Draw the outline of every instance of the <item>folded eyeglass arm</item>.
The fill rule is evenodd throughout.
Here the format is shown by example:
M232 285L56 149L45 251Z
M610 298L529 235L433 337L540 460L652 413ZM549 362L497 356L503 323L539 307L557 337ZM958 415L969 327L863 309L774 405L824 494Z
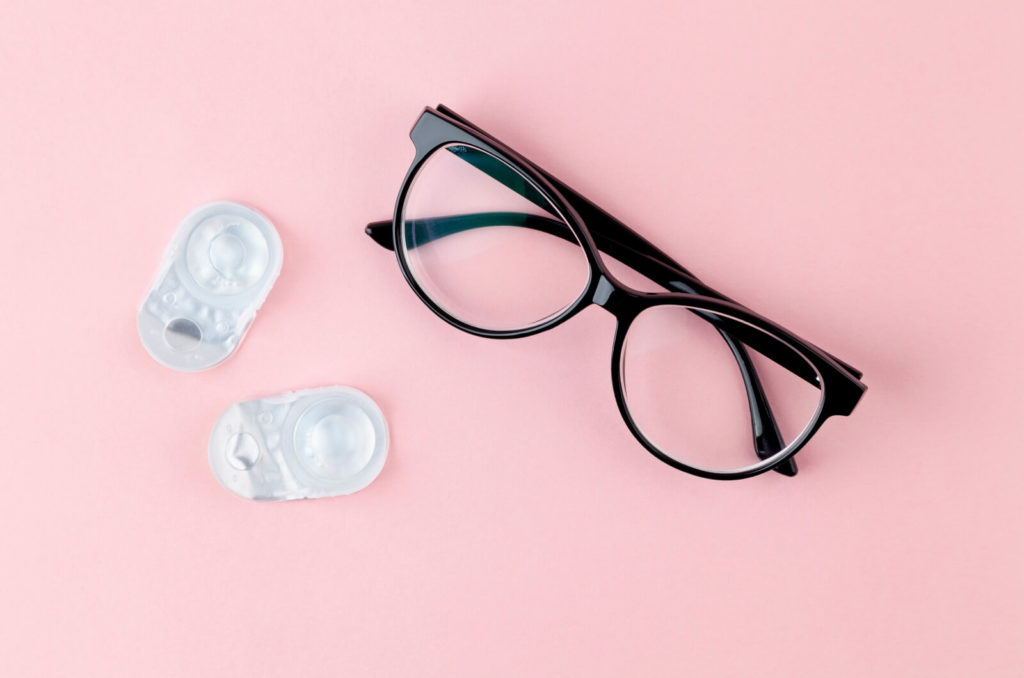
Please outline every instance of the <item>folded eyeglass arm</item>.
M716 328L731 350L739 365L750 407L755 451L760 459L768 458L785 446L760 380L743 342L736 342L735 335L743 335L752 346L764 341L757 341L767 336L759 332L752 332L742 323L729 322L726 318L698 313ZM569 228L560 221L543 216L517 212L487 212L408 220L405 225L412 229L412 241L420 245L457 233L478 228L494 226L519 226L550 234L575 243L575 237ZM703 291L688 282L691 275L684 271L665 264L614 241L606 241L601 249L647 278L669 290L703 295ZM394 249L392 220L370 223L365 230L371 238L385 248ZM788 476L796 475L797 469L794 459L790 458L777 465L774 470ZM815 374L807 372L805 364L791 364L787 366L811 383L815 383Z

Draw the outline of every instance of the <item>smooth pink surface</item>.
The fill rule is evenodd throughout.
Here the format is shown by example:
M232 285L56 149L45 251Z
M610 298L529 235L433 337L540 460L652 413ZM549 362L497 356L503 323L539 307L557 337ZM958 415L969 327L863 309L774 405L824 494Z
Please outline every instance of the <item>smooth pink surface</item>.
M1018 676L1024 664L1024 468L1021 267L1024 250L1024 8L1018 3L451 3L416 1L400 3L138 3L4 2L0 7L0 182L4 383L0 421L4 482L0 497L0 676L878 676ZM800 458L801 474L719 484L674 472L635 445L614 408L608 371L613 318L595 308L554 332L515 342L484 341L452 330L415 299L390 255L362 235L365 222L388 217L412 152L406 133L423 105L449 104L594 198L726 292L862 368L871 389L852 418L830 421ZM135 311L179 219L214 198L248 202L273 218L286 244L284 271L237 356L206 374L176 374L149 359L135 332ZM248 503L221 489L206 466L206 437L219 414L233 401L334 382L372 393L388 415L394 439L387 467L372 487L348 498L271 505Z

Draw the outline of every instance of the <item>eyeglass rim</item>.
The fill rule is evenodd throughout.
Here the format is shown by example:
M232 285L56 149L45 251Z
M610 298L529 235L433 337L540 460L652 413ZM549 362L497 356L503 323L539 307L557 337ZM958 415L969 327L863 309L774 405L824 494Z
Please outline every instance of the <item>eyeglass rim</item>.
M620 414L634 437L653 455L661 461L675 468L700 477L721 480L730 480L747 478L769 471L794 456L812 437L828 417L827 408L830 393L823 375L812 362L783 336L773 332L768 332L757 324L739 307L729 309L725 306L710 308L724 302L712 299L698 307L693 304L694 295L674 293L646 293L635 307L637 310L622 318L617 326L613 345L611 371L613 390ZM772 337L805 361L816 374L819 391L815 412L797 435L785 447L766 459L736 469L718 469L696 464L691 464L671 455L649 439L630 411L624 382L625 378L624 351L629 332L635 320L646 311L660 306L677 306L694 311L706 311L736 320ZM781 366L792 374L791 369Z
M409 132L416 149L416 154L399 190L392 222L392 239L400 268L406 280L423 303L449 324L468 333L486 338L507 339L526 337L551 329L571 318L587 306L596 288L597 278L594 272L600 270L601 264L592 239L575 209L562 198L551 184L537 172L530 162L512 150L434 109L427 107ZM501 330L478 327L451 314L434 300L419 283L406 256L401 237L404 207L417 174L433 153L447 145L460 143L467 144L499 159L532 183L535 187L559 213L580 244L587 261L588 282L576 300L560 312L540 323L524 328Z
M581 230L545 192L544 188L536 184L534 178L524 173L515 165L502 158L497 154L473 144L462 141L448 141L434 147L421 156L417 155L396 204L393 239L395 252L398 256L400 266L406 279L423 302L446 321L468 333L487 338L509 339L528 336L550 329L564 321L587 306L586 300L592 292L596 261L590 254L592 250L583 244ZM529 326L510 329L500 329L483 327L464 320L447 309L430 295L421 283L408 259L408 253L402 233L406 221L404 213L409 193L413 188L420 171L437 153L452 145L468 145L499 160L532 184L549 202L552 208L573 233L587 261L587 281L575 299L561 310L542 320Z

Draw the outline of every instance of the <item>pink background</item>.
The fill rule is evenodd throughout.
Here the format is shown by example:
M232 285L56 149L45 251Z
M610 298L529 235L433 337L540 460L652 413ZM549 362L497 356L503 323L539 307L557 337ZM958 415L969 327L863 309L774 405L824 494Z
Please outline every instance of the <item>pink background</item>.
M1024 251L1024 7L1015 2L584 3L310 2L87 3L7 2L0 5L1 354L5 359L0 432L5 487L0 492L0 676L681 676L1012 676L1024 671L1024 467L1021 270ZM635 445L614 407L608 371L613 319L595 307L553 333L513 342L484 341L449 328L414 298L391 256L362 235L365 222L387 217L413 151L406 133L424 105L445 102L597 200L719 288L864 369L870 389L853 418L832 420L800 456L801 474L719 484L672 471ZM159 366L142 350L134 314L175 226L190 209L215 198L248 202L273 218L285 242L284 271L237 356L206 374L179 374ZM221 490L206 464L206 438L219 413L233 401L332 382L359 386L381 402L393 431L392 454L379 480L358 495L328 500L257 506Z

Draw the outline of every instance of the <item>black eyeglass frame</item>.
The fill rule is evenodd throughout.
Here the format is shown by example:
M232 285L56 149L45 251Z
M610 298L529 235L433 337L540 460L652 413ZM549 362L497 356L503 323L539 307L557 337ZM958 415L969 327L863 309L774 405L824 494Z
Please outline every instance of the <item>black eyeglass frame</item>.
M860 371L714 290L631 229L538 166L443 105L425 109L410 132L416 154L398 193L393 220L368 224L367 233L382 246L395 250L401 272L418 297L436 314L452 326L481 337L507 339L528 336L554 328L594 303L617 316L612 359L613 389L619 411L634 437L654 456L670 466L701 477L724 480L747 478L773 469L788 476L796 475L795 456L830 416L849 416L865 390ZM457 318L436 303L417 282L401 246L404 204L413 181L424 162L438 149L453 144L464 144L494 156L524 176L558 212L581 245L589 266L589 282L576 301L546 321L523 329L493 330L477 327ZM669 456L648 440L629 412L622 381L622 354L626 335L634 319L647 308L668 304L711 313L727 328L718 327L740 365L751 406L755 447L759 457L766 461L776 456L782 441L764 393L744 347L730 338L738 334L762 344L757 350L822 389L819 406L814 418L794 440L784 447L786 452L772 462L724 472L690 465ZM616 279L599 255L599 250L637 271L671 291L653 293L636 291ZM786 349L801 357L814 370L814 382L800 365L785 364ZM778 345L765 344L761 336L770 337ZM744 333L744 325L761 331Z

